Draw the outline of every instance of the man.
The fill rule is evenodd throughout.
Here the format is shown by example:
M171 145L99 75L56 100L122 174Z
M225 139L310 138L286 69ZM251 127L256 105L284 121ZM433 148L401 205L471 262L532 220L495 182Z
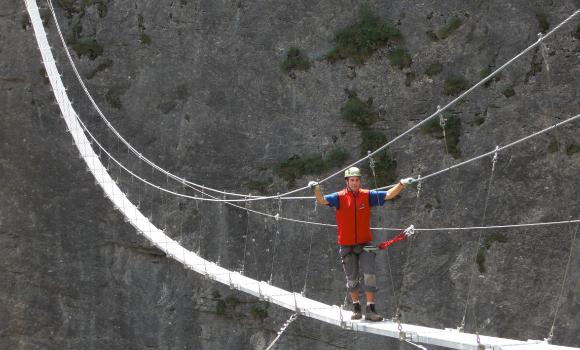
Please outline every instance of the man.
M346 188L338 192L323 196L318 183L312 181L308 184L314 191L317 202L323 205L327 205L336 209L336 219L338 231L338 244L343 266L347 281L347 288L350 293L354 309L351 319L356 320L362 319L362 314L359 296L359 265L362 270L366 297L365 320L374 321L382 321L383 317L377 313L375 308L376 276L374 270L375 252L370 249L363 248L373 242L370 227L370 206L382 206L386 200L393 199L408 185L415 181L411 178L403 179L388 191L372 191L361 188L361 174L359 168L351 167L344 172Z

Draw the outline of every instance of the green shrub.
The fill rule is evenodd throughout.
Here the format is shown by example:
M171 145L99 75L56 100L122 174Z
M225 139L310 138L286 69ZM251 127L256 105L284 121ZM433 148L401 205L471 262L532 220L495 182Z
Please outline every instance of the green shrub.
M140 42L145 45L147 45L151 44L152 40L151 39L147 34L143 33L141 33L140 38Z
M538 25L540 32L545 33L547 32L550 26L549 22L548 21L547 16L545 13L541 12L536 12L536 18L538 22Z
M79 57L88 56L92 61L98 57L103 53L103 49L102 45L98 43L96 39L92 38L80 38L82 39L75 40L69 43L72 49L76 52Z
M432 77L442 72L443 68L442 64L438 63L440 62L434 62L436 63L432 63L425 71L425 74L430 77Z
M223 300L219 299L216 304L216 314L221 315L225 315L226 313L227 306L225 302Z
M484 246L486 249L490 249L491 245L496 242L499 243L506 243L508 240L507 236L502 233L494 232L485 237Z
M391 66L401 69L409 67L412 63L412 59L411 57L405 49L399 47L394 50L388 54L388 58L390 62Z
M511 87L507 87L509 88L504 89L502 93L506 98L509 98L515 95L515 90Z
M257 306L251 309L251 314L254 319L262 321L269 316L268 315L267 307L265 308L261 308Z
M486 250L482 247L480 247L477 254L476 258L476 262L480 273L485 273L486 271L485 263L486 257L485 258Z
M494 232L485 237L483 244L479 248L476 258L476 262L478 266L480 273L485 273L486 271L485 263L486 259L486 253L490 248L493 243L506 243L508 240L506 235L498 232Z
M297 70L302 71L306 71L310 68L310 64L307 59L305 59L298 48L291 47L288 51L286 59L282 62L280 66L283 72L289 74L293 71Z
M375 112L372 107L372 99L367 100L367 102L364 102L355 95L351 95L345 104L341 107L340 111L343 118L361 128L366 128L374 123L379 120L378 113Z
M492 84L491 83L495 81L495 82L500 81L502 77L502 73L500 72L493 77L489 80L484 83L484 87L488 87ZM479 73L480 79L483 79L492 73L492 67L488 67L481 69Z
M445 126L445 134L446 150L456 159L461 157L461 151L459 147L459 143L462 132L461 119L455 116L446 117ZM439 118L433 118L421 127L421 133L429 135L437 139L444 139L443 129L440 124Z
M566 150L566 154L569 156L571 156L579 152L580 152L580 146L579 146L575 144L571 144L567 146Z
M290 186L293 186L296 180L306 175L317 175L344 164L348 158L348 154L344 150L336 149L329 153L327 157L325 158L317 154L312 154L303 156L295 155L291 157L287 160L280 163L274 167L274 173L281 178L287 181Z
M374 52L380 48L388 46L393 41L398 40L401 36L400 31L387 22L383 22L366 8L361 8L359 16L359 21L337 32L335 39L336 44L335 48L326 55L326 59L332 62L342 59L351 58L356 64L363 64Z
M43 67L40 68L38 72L44 84L49 84L50 82L49 78L48 78L46 70L43 65Z
M375 171L377 180L377 184L390 184L394 183L397 179L397 162L390 155L387 151L383 151L374 156L373 156L375 163Z
M450 76L445 80L444 85L444 89L443 91L445 95L449 96L456 95L463 91L467 88L468 84L467 80L464 77L460 76Z
M462 24L462 22L460 18L454 17L444 26L440 28L437 32L437 37L442 40L447 38L448 37L459 28Z
M415 80L416 78L416 74L413 72L407 72L405 75L405 86L410 87Z
M226 305L236 308L235 307L241 304L241 300L234 296L227 296L225 300Z
M366 156L368 151L374 151L388 142L386 135L380 131L368 129L364 129L361 133L361 137L360 152L361 156Z
M560 147L560 145L558 141L554 138L552 138L548 146L548 152L551 153L555 153L559 151Z
M476 126L480 126L481 125L485 122L485 118L483 117L478 117L474 119L474 123Z

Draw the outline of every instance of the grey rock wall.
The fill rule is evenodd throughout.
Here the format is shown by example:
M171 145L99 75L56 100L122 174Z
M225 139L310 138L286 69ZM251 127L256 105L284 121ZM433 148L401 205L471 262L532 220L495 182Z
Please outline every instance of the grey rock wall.
M362 66L347 60L330 63L322 58L333 46L334 33L356 21L361 2L353 1L140 1L56 2L57 17L69 42L95 39L102 49L72 54L92 94L113 125L142 153L170 171L209 186L244 193L260 191L272 194L294 188L272 170L293 155L326 154L341 147L353 161L360 156L361 131L339 115L350 91L365 100L371 97L381 119L372 126L392 139L453 98L443 93L445 77L458 74L474 85L485 68L497 67L533 42L546 21L552 27L580 6L579 1L525 1L365 2L377 16L396 25L403 37L401 44L411 55L412 65L401 70L388 64L392 47L380 49ZM0 3L0 97L2 106L0 124L0 349L264 349L291 313L209 281L166 258L133 231L104 197L78 157L47 84L23 2ZM546 337L550 331L575 226L501 230L505 243L479 231L423 233L378 256L379 308L389 315L394 314L399 293L405 322L438 327L458 327L468 299L467 331L521 339ZM334 230L275 221L222 205L181 199L149 190L111 164L111 171L146 215L186 246L227 267L282 287L334 305L343 303L345 295ZM460 159L447 155L442 141L417 131L393 145L389 152L397 161L397 175L428 174L524 136L578 113L580 43L577 18L546 42L545 50L535 50L504 71L500 79L475 91L446 115L461 118ZM505 224L578 218L578 176L580 172L578 123L571 124L500 154L489 195L485 224ZM491 159L484 159L425 182L418 200L413 189L374 213L374 226L404 227L412 223L423 228L481 225L491 172ZM145 166L127 152L103 126L72 74L48 11L42 11L53 50L77 111L97 136L120 160L138 173L173 190L195 194ZM345 331L300 317L280 339L279 349L366 348L410 348L393 340ZM554 343L579 347L580 281L577 241L555 325ZM284 216L332 223L334 212L306 201L281 203ZM288 76L279 67L290 47L298 47L311 63L311 69ZM432 36L455 17L463 24L443 40ZM251 208L276 214L278 202L251 203ZM336 169L299 178L293 187L332 173ZM474 262L482 238L485 274ZM442 73L430 77L424 71L436 61L442 65ZM325 193L341 188L340 178L323 184ZM471 295L466 297L472 269L476 269ZM389 238L393 233L377 232L375 241Z

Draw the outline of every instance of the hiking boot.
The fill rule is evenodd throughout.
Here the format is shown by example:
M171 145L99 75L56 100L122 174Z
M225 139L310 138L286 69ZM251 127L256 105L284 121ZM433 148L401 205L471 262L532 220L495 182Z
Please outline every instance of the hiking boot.
M365 312L365 320L371 321L374 322L378 322L383 320L383 316L380 315L376 312L374 304L369 304L371 305L367 305Z
M353 303L353 308L354 308L353 312L351 316L351 320L359 320L362 318L362 314L361 307L360 303Z

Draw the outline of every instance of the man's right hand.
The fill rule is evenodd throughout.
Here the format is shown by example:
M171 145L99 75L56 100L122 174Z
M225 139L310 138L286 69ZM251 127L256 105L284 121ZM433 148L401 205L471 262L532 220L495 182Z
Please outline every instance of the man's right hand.
M401 180L400 181L401 184L406 187L407 186L412 184L416 182L415 178L409 177Z
M308 184L308 186L312 189L314 189L319 186L319 183L315 181L310 181Z

